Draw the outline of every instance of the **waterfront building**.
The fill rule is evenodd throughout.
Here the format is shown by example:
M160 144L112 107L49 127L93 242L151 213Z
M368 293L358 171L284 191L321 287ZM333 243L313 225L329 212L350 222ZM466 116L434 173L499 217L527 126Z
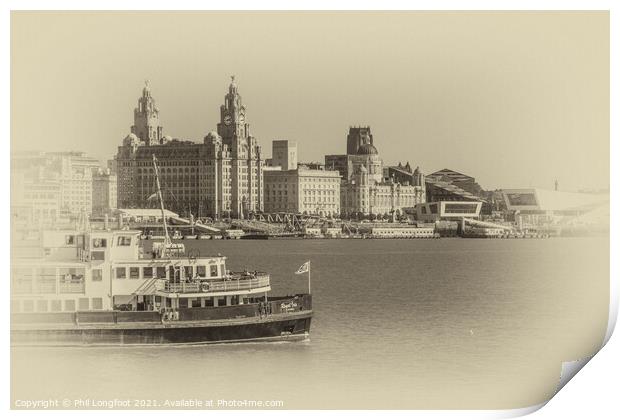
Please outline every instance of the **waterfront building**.
M93 177L92 190L92 214L98 216L111 215L117 207L117 176L109 169L99 169Z
M482 197L486 194L480 185L476 182L474 177L446 168L432 173L427 176L430 179L434 181L441 181L449 183L456 186L477 196Z
M416 173L407 170L403 167L384 167L383 162L374 144L374 139L369 127L350 127L347 137L347 155L325 155L325 167L339 172L342 178L341 191L341 214L346 217L361 215L400 214L403 208L413 207L417 203L425 201L424 177L418 169Z
M340 216L340 174L336 171L330 171L318 169L314 169L299 164L295 170L268 171L264 172L265 194L265 212L271 213L276 212L299 213L326 216Z
M603 192L590 193L561 191L536 188L521 188L519 189L504 189L502 192L507 211L507 218L515 222L519 229L536 228L541 228L584 229L607 231L609 227L609 192Z
M149 89L146 85L137 110L152 110L148 121L140 112L134 112L134 123L131 134L126 137L115 158L118 177L118 206L124 208L145 208L158 206L153 197L155 180L152 159L153 154L158 159L160 168L160 179L167 208L180 214L192 214L199 217L228 217L243 218L250 212L263 210L263 161L260 148L255 137L251 135L249 124L246 120L246 111L233 76L223 104L220 108L220 121L217 125L217 131L208 132L202 143L173 139L168 136L162 136L154 127L161 127L158 120L159 116ZM156 136L139 138L140 128Z
M77 216L81 214L90 214L92 210L93 182L93 173L99 169L100 165L98 160L82 152L17 152L12 155L12 185L14 193L12 205L16 216L29 207L29 215L23 215L34 220L52 221L62 216L64 218Z
M479 218L482 206L482 202L478 201L444 201L419 203L414 206L416 220L421 222L434 223L440 221L460 221L464 218L473 219Z
M450 169L442 169L426 176L427 201L480 201L483 203L481 213L489 216L492 212L494 207L493 200L493 193L485 191L475 180L475 178Z
M41 223L41 225L46 224L52 224L56 222L60 216L61 200L61 185L58 179L49 179L45 177L34 176L23 172L13 173L11 177L11 214L12 222L24 222L26 226Z

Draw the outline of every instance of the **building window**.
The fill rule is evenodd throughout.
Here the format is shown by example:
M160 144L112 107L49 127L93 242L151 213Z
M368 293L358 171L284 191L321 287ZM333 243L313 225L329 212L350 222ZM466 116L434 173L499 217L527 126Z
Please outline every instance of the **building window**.
M92 281L102 281L102 269L93 269L91 273L92 275Z
M23 312L33 312L34 310L34 304L32 300L24 300L22 303L22 308Z
M41 300L37 301L37 312L48 312L48 301L46 300Z
M104 260L105 258L105 252L103 251L92 251L91 254L91 260Z
M68 245L74 245L75 243L75 236L73 235L66 235L65 238L65 244Z
M126 278L126 268L124 267L117 267L116 270L116 277L117 279Z
M103 309L103 302L102 298L92 298L92 309L95 310L99 310Z
M65 307L65 311L75 311L75 300L65 300L65 304L64 302Z
M51 311L54 312L58 312L62 311L62 309L61 300L51 300Z
M79 310L88 310L89 308L89 298L79 298L78 300L78 304Z

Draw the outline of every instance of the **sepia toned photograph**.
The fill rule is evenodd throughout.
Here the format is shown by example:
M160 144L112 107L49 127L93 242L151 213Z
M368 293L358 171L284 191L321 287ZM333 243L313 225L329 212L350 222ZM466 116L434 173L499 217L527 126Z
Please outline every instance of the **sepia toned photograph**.
M610 336L610 11L24 11L10 12L10 406L16 410L284 410L517 410L543 406L570 379L565 364L589 360Z

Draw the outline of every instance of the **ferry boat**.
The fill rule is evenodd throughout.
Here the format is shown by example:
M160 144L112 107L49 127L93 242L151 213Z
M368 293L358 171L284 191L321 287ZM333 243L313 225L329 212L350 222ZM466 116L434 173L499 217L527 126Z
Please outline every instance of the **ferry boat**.
M38 254L14 258L12 266L11 323L11 345L138 345L193 344L306 339L309 335L312 313L312 298L309 292L280 297L268 296L271 289L269 274L255 271L232 272L227 268L226 257L221 255L203 256L185 252L184 244L171 242L164 217L165 241L153 243L152 251L146 253L140 245L141 231L125 229L100 229L47 230L42 232L37 246ZM159 185L157 185L162 211L163 207Z

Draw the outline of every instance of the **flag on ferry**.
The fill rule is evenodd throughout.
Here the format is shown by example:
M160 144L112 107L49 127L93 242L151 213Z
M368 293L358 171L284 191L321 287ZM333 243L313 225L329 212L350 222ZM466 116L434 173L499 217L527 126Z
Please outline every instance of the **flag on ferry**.
M309 271L310 265L310 261L307 261L299 267L299 269L294 273L297 274L301 274L306 273Z

